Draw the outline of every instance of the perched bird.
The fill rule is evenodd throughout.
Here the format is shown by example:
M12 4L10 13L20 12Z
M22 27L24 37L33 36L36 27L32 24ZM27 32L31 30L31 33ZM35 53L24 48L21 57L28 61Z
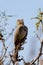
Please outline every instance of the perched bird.
M18 19L17 21L16 32L15 30L14 40L15 48L20 48L20 46L22 46L24 41L25 41L28 33L28 29L24 24L24 23L23 19Z

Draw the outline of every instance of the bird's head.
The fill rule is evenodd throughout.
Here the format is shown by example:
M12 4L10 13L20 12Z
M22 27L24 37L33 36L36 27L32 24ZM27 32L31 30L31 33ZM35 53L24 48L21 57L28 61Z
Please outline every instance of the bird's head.
M23 19L18 19L17 22L17 26L20 25L24 25L24 23Z

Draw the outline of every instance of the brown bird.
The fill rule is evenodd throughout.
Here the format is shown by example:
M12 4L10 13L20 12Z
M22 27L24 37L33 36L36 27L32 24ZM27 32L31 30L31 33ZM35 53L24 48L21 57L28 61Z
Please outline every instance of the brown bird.
M14 42L16 50L18 47L19 49L21 45L22 46L24 41L25 41L28 33L28 29L24 24L24 23L23 19L19 19L18 21L17 19L17 26L14 37Z

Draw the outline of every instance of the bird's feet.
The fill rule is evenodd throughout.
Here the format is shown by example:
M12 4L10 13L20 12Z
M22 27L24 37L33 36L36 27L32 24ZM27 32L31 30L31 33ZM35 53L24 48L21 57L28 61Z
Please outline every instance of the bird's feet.
M21 47L21 44L20 46L17 46L16 45L15 50L24 50L24 47Z
M24 47L19 47L19 50L24 50Z

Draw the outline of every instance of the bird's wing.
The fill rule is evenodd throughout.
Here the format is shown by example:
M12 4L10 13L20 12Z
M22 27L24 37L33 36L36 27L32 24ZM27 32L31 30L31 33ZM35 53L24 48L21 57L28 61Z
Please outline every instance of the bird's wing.
M21 27L17 28L15 33L14 40L15 45L19 45L17 44L21 43L26 39L27 35L27 27L25 26L19 26Z
M21 41L23 39L27 36L27 27L26 26L22 26L19 28L19 32L20 36L19 35Z

